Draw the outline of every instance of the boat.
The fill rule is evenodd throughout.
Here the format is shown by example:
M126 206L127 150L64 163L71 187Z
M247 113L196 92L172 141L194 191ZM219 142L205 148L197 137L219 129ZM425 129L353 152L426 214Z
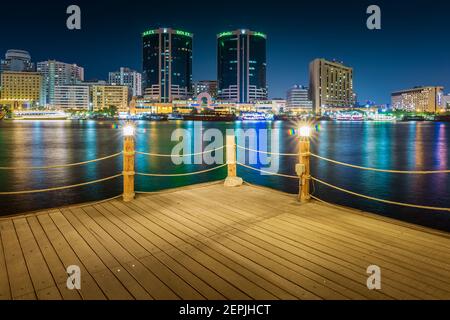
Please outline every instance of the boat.
M185 115L183 116L183 120L194 121L202 121L221 122L226 122L235 121L237 117L233 114L191 114L189 115Z
M405 115L404 117L403 115L402 121L408 122L409 121L425 121L425 117L424 116L412 115Z
M397 120L395 116L386 114L375 114L373 115L369 115L368 120L380 122L388 122L395 121Z
M167 120L170 120L174 121L179 120L184 120L183 115L182 115L178 113L173 113L168 115Z
M146 121L166 121L168 120L168 116L164 115L152 114L144 114L142 115L141 115L140 119Z
M361 114L357 112L353 112L351 113L341 113L337 114L335 120L338 121L364 121L364 116Z
M241 113L240 117L239 115L239 120L246 121L273 121L274 119L274 115L270 114L254 112L249 112L247 113Z
M38 110L27 110L25 111L14 111L12 114L12 119L15 120L66 120L69 118L69 114L66 113L61 111Z

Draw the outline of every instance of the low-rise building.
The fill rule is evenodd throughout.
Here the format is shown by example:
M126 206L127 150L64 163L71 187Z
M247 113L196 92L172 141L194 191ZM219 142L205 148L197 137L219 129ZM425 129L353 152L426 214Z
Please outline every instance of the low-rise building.
M41 74L34 72L17 72L7 71L1 73L0 77L1 81L0 99L2 105L5 105L12 109L33 108L45 105L43 86L43 80Z
M438 86L424 86L420 87L416 87L409 89L399 91L391 93L391 103L393 110L398 110L410 112L423 112L436 113L441 112L444 108L443 89L445 88Z
M90 93L89 86L83 85L67 85L65 86L56 86L54 92L54 97L53 106L58 109L64 109L81 110L88 111L90 104Z
M116 107L118 112L129 112L128 101L128 86L99 85L91 85L91 90L92 110L97 111L106 108L112 107Z

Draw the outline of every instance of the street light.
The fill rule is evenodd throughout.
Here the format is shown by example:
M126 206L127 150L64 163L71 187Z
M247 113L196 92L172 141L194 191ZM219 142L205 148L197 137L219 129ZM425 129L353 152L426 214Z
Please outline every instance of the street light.
M123 191L123 200L126 202L132 201L135 196L134 188L135 166L135 141L134 137L135 133L135 127L132 123L128 122L123 127L124 144L123 145L123 182L124 186Z
M303 138L309 138L311 135L311 131L312 131L310 126L302 126L301 128L300 126L299 132L299 136Z
M135 132L135 128L133 124L129 123L123 127L123 134L125 137L129 137L134 136Z

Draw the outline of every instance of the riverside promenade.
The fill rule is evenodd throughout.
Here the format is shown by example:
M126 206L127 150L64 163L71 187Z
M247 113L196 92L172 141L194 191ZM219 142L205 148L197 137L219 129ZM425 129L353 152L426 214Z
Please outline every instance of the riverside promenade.
M208 299L450 299L450 235L413 225L342 207L332 206L313 200L306 203L299 202L296 196L246 184L235 188L224 187L222 183L214 183L137 196L132 202L124 202L121 197L100 202L55 209L0 219L0 299ZM381 290L368 290L366 283L369 275L365 272L370 264L381 267ZM72 264L81 268L81 290L68 290L66 268Z

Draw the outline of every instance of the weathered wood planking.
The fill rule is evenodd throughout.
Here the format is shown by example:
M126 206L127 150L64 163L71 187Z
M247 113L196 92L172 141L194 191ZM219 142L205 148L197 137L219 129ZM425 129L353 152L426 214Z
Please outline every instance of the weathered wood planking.
M350 209L331 206L314 201L300 205L295 196L247 185L237 188L226 188L219 184L198 188L181 189L165 193L138 196L134 201L126 203L118 200L52 210L0 219L0 299L85 299L90 300L107 299L339 299L450 299L450 235ZM366 288L366 270L371 264L382 267L382 291L372 291ZM66 267L77 264L81 269L82 289L77 292L66 288Z

